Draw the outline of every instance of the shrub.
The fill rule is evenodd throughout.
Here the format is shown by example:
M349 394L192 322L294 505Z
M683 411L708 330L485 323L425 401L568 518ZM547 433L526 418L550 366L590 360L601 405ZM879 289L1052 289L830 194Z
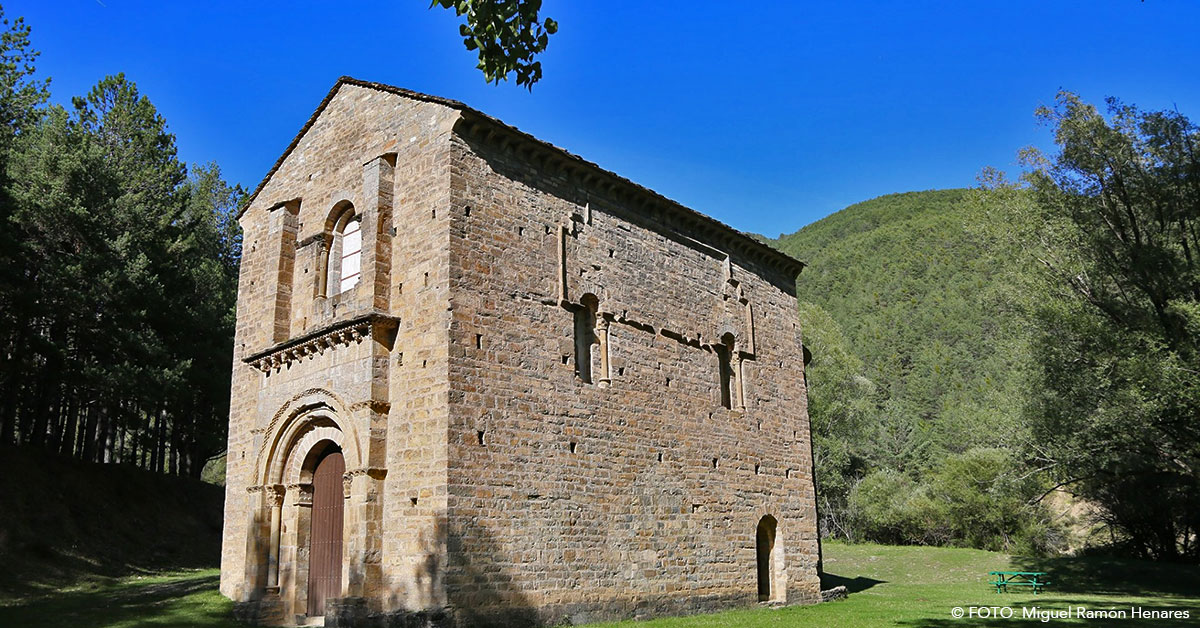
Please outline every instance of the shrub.
M868 474L851 491L847 504L853 539L895 544L953 545L1031 554L1052 553L1061 549L1065 536L1040 504L1030 503L1041 493L1041 486L1015 457L1006 449L979 448L945 458L920 481L893 470L880 470Z

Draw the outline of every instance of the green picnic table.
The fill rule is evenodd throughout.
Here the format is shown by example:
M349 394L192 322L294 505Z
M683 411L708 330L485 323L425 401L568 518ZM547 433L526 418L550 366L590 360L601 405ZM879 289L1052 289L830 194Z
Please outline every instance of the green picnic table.
M991 571L988 575L997 577L988 583L996 586L996 593L1008 592L1008 587L1030 587L1036 595L1049 583L1046 572L1025 572Z

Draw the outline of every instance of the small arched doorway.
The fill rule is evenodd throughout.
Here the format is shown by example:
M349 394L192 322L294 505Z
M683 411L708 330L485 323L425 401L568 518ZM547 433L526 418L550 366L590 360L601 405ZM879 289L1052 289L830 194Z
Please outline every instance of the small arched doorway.
M773 570L772 557L775 547L777 521L770 515L765 515L757 525L756 540L758 598L759 602L775 600L772 594L772 575Z
M310 542L307 606L307 616L324 616L326 601L341 596L344 506L343 489L344 459L340 448L331 447L324 451L314 470L312 484L313 489Z

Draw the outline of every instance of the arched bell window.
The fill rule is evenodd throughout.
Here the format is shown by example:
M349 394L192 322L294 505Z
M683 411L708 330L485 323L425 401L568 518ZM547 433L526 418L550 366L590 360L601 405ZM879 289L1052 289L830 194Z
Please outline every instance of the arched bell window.
M325 295L330 296L339 294L357 286L361 277L362 239L361 224L361 216L356 213L351 205L345 204L336 215L328 248L326 266Z

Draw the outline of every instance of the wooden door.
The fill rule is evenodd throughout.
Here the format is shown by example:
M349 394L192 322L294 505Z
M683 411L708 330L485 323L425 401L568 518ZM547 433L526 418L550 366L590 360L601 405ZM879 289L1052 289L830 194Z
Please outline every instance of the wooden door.
M335 450L320 460L313 476L313 494L310 542L307 611L308 616L323 616L327 600L341 595L343 520L343 475L345 471L344 459L340 450Z

